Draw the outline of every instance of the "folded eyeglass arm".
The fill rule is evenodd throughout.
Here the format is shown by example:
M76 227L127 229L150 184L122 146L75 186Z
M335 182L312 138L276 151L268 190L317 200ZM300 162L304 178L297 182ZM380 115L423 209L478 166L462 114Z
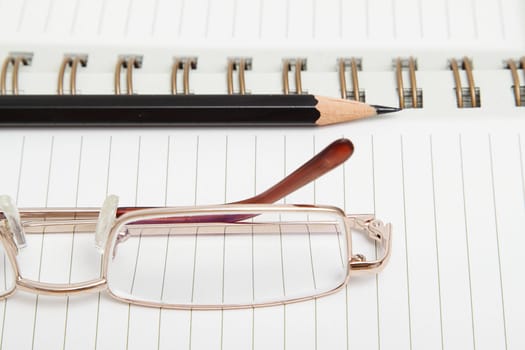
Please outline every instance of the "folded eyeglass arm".
M341 138L333 142L297 169L276 184L265 191L253 197L228 204L268 204L273 203L281 199L320 177L343 163L353 154L354 147L351 141L345 138ZM230 216L216 217L208 216L202 218L201 222L205 222L215 220L234 222L249 219L254 215L228 215ZM186 222L182 216L178 218L167 218L157 219L155 223L167 223ZM131 211L145 208L135 207L119 207L116 213L117 217ZM198 218L192 217L191 222L199 222Z

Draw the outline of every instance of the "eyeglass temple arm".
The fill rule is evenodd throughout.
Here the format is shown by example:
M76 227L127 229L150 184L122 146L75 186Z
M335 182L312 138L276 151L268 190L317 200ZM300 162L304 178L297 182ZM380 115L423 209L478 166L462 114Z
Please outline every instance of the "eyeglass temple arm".
M354 149L352 142L348 139L342 138L333 142L312 158L272 187L253 197L229 204L269 204L277 201L311 182L345 162L353 153ZM201 218L195 217L190 218L192 222L204 222L215 221L234 222L249 219L255 215L236 215L214 216L208 215ZM179 217L175 218L163 218L159 219L142 221L141 223L169 223L186 222L185 217ZM135 207L122 207L117 209L117 217L129 212L143 208Z
M353 154L354 147L351 141L345 138L341 138L333 142L312 158L297 169L292 173L273 186L262 193L255 196L232 204L267 204L275 202L290 194L309 183L315 180L344 162Z
M382 270L390 258L391 250L391 234L392 226L390 223L386 224L379 220L377 220L373 214L365 214L363 215L349 215L347 216L350 227L358 230L368 235L368 237L378 242L382 253L378 259L367 261L366 257L361 254L355 254L351 257L350 264L351 274L357 274L365 272L371 272L376 273Z
M345 138L341 138L333 142L312 158L272 187L261 193L253 197L230 204L269 204L277 201L307 184L313 181L341 164L349 158L353 153L354 147L351 141ZM221 222L236 222L254 217L254 214L241 214L233 215L213 215L185 217L171 217L140 221L135 223L151 224L156 223L182 223L189 222L193 223L218 221ZM34 218L37 214L43 217L57 216L57 219L64 215L73 217L77 219L85 216L85 219L94 218L98 215L98 211L90 210L78 210L69 212L69 214L63 212L51 213L47 211L41 212L31 210L28 212L20 212L21 216L29 215ZM122 207L117 209L116 216L117 217L136 210L143 209L145 207ZM0 211L0 220L5 218L4 214ZM23 234L21 238L23 241Z

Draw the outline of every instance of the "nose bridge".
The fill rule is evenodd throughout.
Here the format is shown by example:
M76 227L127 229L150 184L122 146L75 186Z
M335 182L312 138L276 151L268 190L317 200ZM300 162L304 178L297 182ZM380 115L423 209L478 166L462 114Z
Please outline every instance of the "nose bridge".
M101 291L106 289L107 285L106 279L102 278L76 283L67 284L47 283L22 278L17 279L17 286L22 290L32 293L48 295L71 295Z

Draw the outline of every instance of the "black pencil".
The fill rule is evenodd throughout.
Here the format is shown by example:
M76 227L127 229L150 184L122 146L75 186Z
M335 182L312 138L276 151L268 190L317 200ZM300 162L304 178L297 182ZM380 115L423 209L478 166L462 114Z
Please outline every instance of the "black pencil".
M179 124L192 125L251 125L255 124L272 125L290 124L317 125L335 124L397 111L397 108L371 105L354 101L310 95L95 95L10 95L0 97L0 125L28 126L35 125L175 125Z

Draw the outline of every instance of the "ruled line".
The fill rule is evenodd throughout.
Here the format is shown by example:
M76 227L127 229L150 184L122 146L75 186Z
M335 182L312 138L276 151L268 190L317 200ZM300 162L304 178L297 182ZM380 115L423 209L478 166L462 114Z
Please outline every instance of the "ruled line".
M460 164L461 174L462 196L463 204L464 226L466 247L468 272L469 291L471 318L472 335L473 349L476 350L476 344L474 320L474 313L472 291L471 266L470 250L469 239L469 235L467 219L467 206L465 189L464 168L463 151L462 140L462 136L460 133L459 138Z
M76 23L78 19L79 9L79 2L82 0L76 0L75 3L74 7L73 14L69 30L70 34L74 35L75 33Z
M97 34L100 36L102 33L103 24L104 16L106 12L106 5L108 0L102 0L102 4L99 15L99 19L97 27Z
M226 226L224 226L223 231L223 236L222 259L222 277L221 296L221 300L224 305L225 299L224 295L225 289L225 266L226 244ZM224 185L223 200L225 204L227 201L227 189L228 167L228 135L225 136L225 158L224 181ZM220 349L223 349L224 341L224 310L221 309L220 314L221 312L220 323Z
M495 187L493 159L494 157L492 143L492 138L491 134L488 135L489 147L489 157L490 167L491 183L493 206L493 211L495 223L496 242L497 250L498 270L500 286L500 292L502 307L502 311L503 327L505 343L505 349L508 349L508 344L506 315L505 311L504 290L502 276L501 258L500 243L499 222L497 214L496 191Z
M199 227L196 227L195 233L194 246L193 262L192 277L191 299L191 301L192 305L194 301L195 284L196 270L197 255L198 245L198 233Z
M259 12L258 35L258 39L260 40L262 37L263 19L264 4L264 0L259 0Z
M237 9L238 5L237 0L233 0L233 11L231 29L231 37L234 38L235 36L236 28L236 24L238 8Z
M181 38L183 25L183 20L185 13L186 2L187 1L183 0L181 2L179 19L178 28L178 32L177 36Z
M317 23L316 8L317 10L316 4L316 0L312 0L312 21L311 32L311 36L312 38L316 38L317 27Z
M391 6L392 24L392 28L393 38L396 39L397 39L397 21L396 8L397 4L396 0L391 0Z
M477 39L479 38L479 30L478 21L477 14L478 16L477 9L477 1L475 0L471 0L471 4L472 10L471 12L473 20L474 38Z
M199 169L198 163L199 165L199 136L198 134L196 144L196 154L195 175L194 198L194 205L197 205L198 181ZM192 342L193 320L193 310L190 310L189 329L189 349L192 350ZM191 301L193 302L194 274L195 276L195 261L194 259L193 272L192 295ZM196 253L197 235L198 229L197 227L195 235L195 247L194 258L195 260Z
M316 280L314 266L312 250L311 237L311 233L309 227L307 223L308 240L310 260L310 264L314 289L317 290ZM314 339L315 349L319 348L318 347L318 306L317 298L314 299ZM317 180L313 180L313 204L316 205L316 186ZM315 155L316 145L315 133L312 138L312 157ZM309 221L310 217L307 217L307 221Z
M140 173L141 151L141 147L142 139L140 135L138 139L137 160L135 188L135 194L134 205L137 206L138 204L138 194ZM132 283L131 287L130 294L132 294L134 286L140 250L142 235L142 229L139 233L139 239L137 249L136 259L134 269ZM131 315L131 308L132 304L128 304L127 313L126 341L125 346L126 350L128 349L129 345L129 335Z
M96 350L98 346L98 338L99 324L100 316L101 292L98 292L97 299L96 323L95 328L95 332L94 349ZM111 169L112 147L112 135L109 138L109 145L107 167L106 182L106 186L105 193L107 197L109 190L109 178ZM102 275L103 267L103 257L101 256L99 260L100 266L100 275Z
M17 27L17 32L20 32L22 28L22 24L25 16L27 0L23 0L20 13L18 20Z
M447 36L447 40L450 40L451 38L451 29L450 10L450 0L445 0L445 14L446 20Z
M409 348L412 349L412 319L411 314L410 287L409 262L408 245L408 241L406 225L407 224L406 203L405 165L404 154L404 146L403 135L400 135L400 148L402 187L403 192L402 196L403 204L403 221L405 257L406 271L408 311L408 317L409 339Z
M283 249L282 230L279 224L280 245L281 261L281 272L283 292L283 296L286 297L285 279L284 264ZM286 336L287 332L286 321L286 313L287 305L283 305L283 350L286 350L286 342L287 338ZM285 134L283 137L283 161L284 165L283 170L283 179L286 175L287 157L287 139ZM287 200L287 195L283 199L283 203L286 204ZM291 0L287 0L288 2Z
M257 165L258 165L257 161L258 139L256 134L254 137L254 179L253 194L256 195L257 193ZM252 316L251 339L251 349L254 350L255 348L255 310L256 309L252 308ZM255 291L255 282L254 261L254 247L253 249L254 243L252 236L252 296L254 299ZM252 231L253 234L253 228Z
M160 301L164 303L165 274L166 275L168 255L169 253L169 246L171 234L172 229L169 229L164 254L163 276L162 281L161 288ZM160 349L161 337L162 316L163 312L163 308L159 308L157 330L157 349Z
M210 1L212 0L208 0L207 5L206 11L205 28L205 38L208 38L209 34L209 25L211 13L211 6Z
M150 36L154 36L154 35L156 31L158 17L159 1L160 0L155 0L153 10L153 16L151 26ZM168 139L169 141L169 137L168 135ZM168 148L169 150L169 145Z
M55 5L55 1L57 0L50 0L47 10L44 25L43 31L45 34L48 30L51 14Z
M285 29L285 38L288 39L289 37L290 18L290 0L286 0L285 15L286 24Z
M49 191L50 183L50 179L54 149L54 136L51 137L51 143L50 150L48 171L47 178L47 184L45 198L45 207L49 206L48 205ZM39 302L39 295L36 295L35 300L35 309L33 319L32 344L32 349L34 349L35 343L35 335L36 329L38 308ZM41 236L40 249L40 253L38 271L38 281L40 281L41 276L43 251L45 238L45 228Z
M344 30L343 27L343 8L344 8L343 4L343 0L339 0L339 14L338 18L339 22L338 28L339 26L339 39L342 39L343 37Z
M503 8L502 0L498 0L498 11L500 22L500 28L503 41L504 40L507 40L506 39L505 18Z
M423 16L422 4L422 0L418 0L417 2L418 14L418 20L419 26L420 38L421 40L424 36Z
M374 218L376 215L376 181L375 160L375 156L374 135L371 133L370 138L371 153L372 173L372 184L373 212ZM381 337L380 320L379 283L379 275L375 273L376 295L376 309L377 331L377 344L378 350L382 349L381 348ZM378 257L378 248L377 243L374 239L374 245L375 259L379 258Z
M130 291L130 296L134 295L133 294L134 287L136 278L137 269L139 261L140 253L140 248L142 237L142 230L140 230L139 233L139 238L136 256L135 258L135 262ZM131 320L131 308L132 304L128 304L127 317L126 338L126 344L125 348L128 349L129 347L130 324Z
M365 19L366 23L365 24L366 38L367 40L370 39L370 1L367 0L366 2L365 11Z
M80 178L83 151L83 136L80 136L79 155L78 160L79 158L77 169L76 194L75 192L75 208L79 207L78 206ZM75 234L76 226L74 226L72 231L72 235L70 251L71 251L70 257L68 277L68 283L71 284L73 264L74 258L74 252ZM67 328L69 312L70 296L66 296L66 305L64 325L64 330L63 349L66 348Z
M134 0L128 0L128 5L126 11L126 18L123 30L123 34L124 36L128 36L129 34L129 30L130 20L132 9L134 4Z
M166 178L164 196L164 206L168 206L168 197L169 181L170 177L169 172L169 168L171 152L171 136L168 136L167 141L167 151L165 177ZM162 303L164 300L165 276L166 276L168 256L169 252L169 247L171 232L171 228L168 233L166 244L163 271L160 299ZM157 349L160 349L161 339L161 333L162 319L163 309L159 308L158 318L157 341Z
M349 350L350 346L349 345L349 314L348 291L348 283L345 287L345 331L346 349ZM346 174L346 162L343 162L342 166L343 182L342 180L343 196L343 209L345 213L348 213L347 202L347 197ZM340 137L345 138L344 134ZM340 0L341 5L343 0Z
M443 320L442 293L440 268L438 236L437 212L436 201L436 190L434 165L434 161L433 140L432 135L429 135L429 144L430 158L431 170L432 192L433 214L434 237L435 241L436 257L437 281L438 285L439 309L440 325L440 331L441 349L444 350L444 343Z

